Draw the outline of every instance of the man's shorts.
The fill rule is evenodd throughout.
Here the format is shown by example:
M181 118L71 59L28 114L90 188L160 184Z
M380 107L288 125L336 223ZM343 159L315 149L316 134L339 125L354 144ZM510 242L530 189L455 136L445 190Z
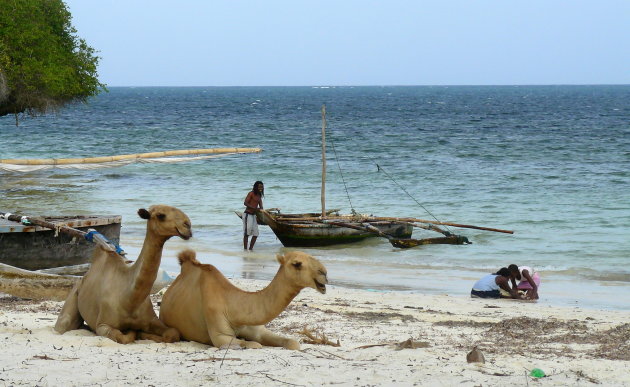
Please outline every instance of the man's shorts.
M251 214L244 212L242 217L243 223L243 229L244 235L251 236L258 236L259 234L257 219L255 214Z
M501 294L499 290L486 291L482 291L473 289L471 291L471 297L474 298L492 298L496 299L501 298Z

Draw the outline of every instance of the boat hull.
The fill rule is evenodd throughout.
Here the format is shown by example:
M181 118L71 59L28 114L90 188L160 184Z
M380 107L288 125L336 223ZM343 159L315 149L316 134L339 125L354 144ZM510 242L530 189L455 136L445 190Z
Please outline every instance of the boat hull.
M96 244L79 238L75 238L63 233L57 233L53 230L31 225L29 226L2 219L0 223L0 262L9 265L28 270L37 270L56 267L76 265L90 262ZM44 217L46 221L65 225L86 232L90 229L94 229L103 235L114 244L119 244L121 225L121 216L78 216L76 217Z
M285 247L308 247L327 246L350 243L354 243L362 241L368 238L378 237L376 233L365 232L349 228L326 225L321 227L308 225L310 226L303 228L293 228L289 229L281 227L271 229ZM394 236L398 238L409 238L411 235L410 226L400 225L386 225L380 226L374 225L383 233Z
M328 224L318 223L278 222L263 212L257 212L259 224L265 224L269 226L280 241L286 247L310 247L327 246L350 243L354 243L362 241L366 239L380 236L376 233ZM373 226L383 233L396 238L408 238L412 235L413 227L408 224L393 222L368 222ZM345 223L352 225L361 226L361 222L351 222L344 220Z

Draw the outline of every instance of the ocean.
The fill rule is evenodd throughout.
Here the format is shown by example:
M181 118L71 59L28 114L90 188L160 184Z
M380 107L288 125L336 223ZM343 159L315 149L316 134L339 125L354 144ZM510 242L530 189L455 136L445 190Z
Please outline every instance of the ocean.
M242 211L244 197L257 179L265 182L265 208L279 207L284 212L320 212L321 156L321 105L326 104L328 122L326 207L380 216L404 216L513 230L514 235L450 227L449 231L469 237L473 245L432 245L400 250L380 238L334 247L301 249L319 258L327 266L331 286L368 289L377 292L413 292L467 296L475 280L512 263L531 266L541 273L540 307L570 306L630 310L630 85L613 86L226 87L115 87L84 104L66 107L57 114L38 118L21 117L18 128L13 117L0 117L0 159L90 157L182 149L228 147L261 147L263 152L172 164L134 164L117 168L88 170L50 170L26 173L0 171L0 211L32 215L115 214L123 216L121 244L132 260L137 255L144 239L145 222L136 215L137 209L160 203L179 207L192 219L194 238L188 241L173 238L167 242L161 266L177 274L176 252L184 248L194 248L200 261L214 264L229 278L271 279L277 269L276 255L286 251L269 228L261 225L261 233L253 252L242 251L242 223L233 211ZM417 228L414 238L440 236Z

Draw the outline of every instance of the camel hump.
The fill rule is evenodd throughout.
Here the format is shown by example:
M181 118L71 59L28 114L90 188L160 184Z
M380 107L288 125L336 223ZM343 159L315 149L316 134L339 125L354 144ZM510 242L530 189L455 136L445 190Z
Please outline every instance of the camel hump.
M199 264L199 263L196 259L196 254L194 250L190 249L186 249L178 253L178 257L180 265L182 265L187 262L189 262L195 264Z

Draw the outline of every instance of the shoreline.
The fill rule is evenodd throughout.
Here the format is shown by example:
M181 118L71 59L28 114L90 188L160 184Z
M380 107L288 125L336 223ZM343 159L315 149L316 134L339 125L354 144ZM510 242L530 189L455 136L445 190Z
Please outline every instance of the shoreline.
M448 294L455 297L469 297L472 286L476 280L495 269L489 268L487 272L476 269L465 271L461 269L449 270L418 265L401 266L384 263L370 266L351 264L342 260L332 260L320 254L326 250L271 248L263 244L252 252L244 252L240 250L230 251L213 248L200 241L187 241L173 240L165 245L162 260L162 268L175 278L179 273L179 265L176 257L178 252L186 248L192 248L197 251L197 257L201 262L214 265L229 279L242 279L271 280L277 271L276 254L284 251L302 250L314 255L328 267L330 284L350 289L381 292L420 293L431 295ZM630 301L618 295L630 293L630 282L612 281L607 282L591 280L581 281L556 273L543 271L540 298L537 305L555 307L577 307L595 310L625 311L630 312ZM129 257L133 258L138 255L141 245L136 242L125 244Z
M377 292L333 286L323 296L310 289L303 290L280 316L267 325L272 331L298 339L302 347L300 352L268 347L259 350L219 349L193 342L168 344L140 341L127 345L121 345L85 330L75 330L59 336L52 328L63 303L50 301L36 302L0 295L0 341L5 343L0 362L3 371L0 377L5 384L88 386L93 385L156 385L165 386L221 384L238 385L311 385L333 384L354 385L497 385L540 383L544 385L630 385L630 311L595 310L578 307L556 307L509 300L484 300L455 296L400 292ZM236 286L252 291L262 289L269 281L247 279L230 279ZM476 346L484 354L485 364L467 363L466 356ZM526 374L534 368L541 368L547 376L537 380ZM155 306L161 297L158 293L153 299Z

